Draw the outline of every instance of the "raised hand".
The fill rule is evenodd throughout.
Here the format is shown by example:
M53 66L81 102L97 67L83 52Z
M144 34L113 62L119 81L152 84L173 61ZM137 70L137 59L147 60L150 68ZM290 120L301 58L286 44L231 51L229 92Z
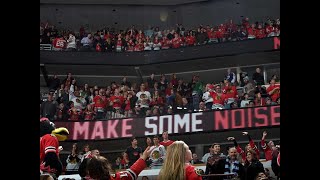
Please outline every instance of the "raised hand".
M267 131L264 131L263 134L264 137L267 136Z
M152 147L148 146L143 153L141 157L141 158L145 160L149 157L151 152L153 152L149 149Z
M232 141L236 139L233 137L228 137L227 139L228 141Z
M248 135L248 132L242 132L243 135Z

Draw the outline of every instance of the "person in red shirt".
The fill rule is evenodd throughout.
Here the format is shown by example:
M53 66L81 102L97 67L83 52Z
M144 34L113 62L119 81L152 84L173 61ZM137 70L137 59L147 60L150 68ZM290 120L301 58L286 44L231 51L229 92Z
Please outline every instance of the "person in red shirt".
M256 38L256 25L254 24L252 24L251 27L247 28L248 39L252 39Z
M164 102L163 98L159 95L159 91L157 90L155 90L153 96L152 95L152 100L150 104L150 106L156 106L161 107L159 106L164 106Z
M223 96L225 102L228 101L229 97L231 99L234 99L236 102L237 97L238 99L238 95L237 91L236 86L232 85L229 81L230 80L226 79L224 81L225 85L222 92L223 92L224 96L224 98Z
M136 36L136 40L141 39L142 39L143 42L145 40L145 36L143 32L141 31L143 30L139 30L139 32Z
M119 34L118 38L116 42L116 50L117 52L121 52L123 48L124 44L123 46L123 41L120 34Z
M82 113L81 109L78 109L74 107L74 103L72 102L70 105L70 109L68 111L69 117L70 115L69 120L74 121L79 121L80 119L80 115L81 117Z
M128 169L127 170L118 172L114 174L110 174L111 170L111 166L109 162L105 157L101 156L94 156L88 161L87 168L88 173L90 177L90 179L94 179L115 180L136 180L143 169L144 170L146 167L146 160L150 155L150 147L148 147L143 153L141 157Z
M109 31L107 31L104 36L104 38L105 40L110 39L110 40L114 38L112 34L111 35Z
M248 27L250 26L249 22L249 18L247 16L246 18L242 20L242 26L247 28Z
M178 33L175 33L174 36L175 36L172 40L172 47L175 48L180 48L181 46L182 41L181 38L180 38Z
M261 141L261 146L265 154L265 159L268 161L273 159L273 156L278 154L277 149L273 141L269 141L269 142L267 145L265 142L265 138L267 135L267 131L264 131L263 134Z
M60 51L64 49L65 49L66 45L66 41L63 37L59 35L59 36L56 37L53 41L53 48L54 46L53 50Z
M134 47L135 45L132 39L131 38L127 44L127 49L125 49L129 52L133 52L134 51Z
M218 28L216 32L215 30L215 36L218 40L218 42L223 42L224 33L221 28Z
M168 40L166 36L163 36L161 43L161 49L169 49L171 45L171 41L169 39Z
M269 37L272 36L274 36L275 28L273 27L273 23L270 21L269 23L265 28L266 35Z
M189 46L194 46L196 42L195 36L193 34L191 30L186 37L186 45Z
M110 97L110 105L112 105L114 113L117 110L121 109L122 105L123 104L125 99L124 98L124 97L120 95L119 90L119 88L117 88L116 90L115 88L114 95Z
M209 41L210 42L214 42L216 40L214 32L214 28L210 28L212 29L207 29L207 33Z
M213 104L217 105L215 106L219 105L224 106L224 100L225 96L222 94L221 87L220 85L216 85L215 90L216 91L209 91L210 94L213 99Z
M192 159L192 154L190 150L188 145L185 142L181 141L176 141L170 145L167 149L166 159L159 173L158 179L165 180L175 178L173 179L182 180L202 180L202 176L200 175L204 174L204 172L189 163Z
M277 100L280 96L280 85L276 84L276 83L275 79L271 79L269 83L270 83L270 85L267 89L267 92L271 98L272 102L276 102Z
M83 113L84 115L84 120L93 120L95 115L95 112L93 110L92 105L88 104L86 108Z
M171 145L171 144L175 142L171 140L169 140L168 135L168 131L164 131L162 134L163 141L160 142L160 145L163 145L167 151L167 147Z
M257 39L260 39L266 37L265 29L261 27L263 26L260 24L259 23L257 30L255 31L255 35Z
M246 157L246 152L251 151L249 150L254 150L256 152L257 158L258 159L260 159L260 154L259 150L255 144L254 143L254 142L251 137L248 133L249 132L241 132L244 133L242 134L247 136L249 140L249 144L247 144L246 148L245 146L245 151L243 151L241 147L238 144L235 138L233 137L228 137L227 140L235 142L234 143L234 145L237 150L237 152L241 155L243 163L244 161L245 163Z
M141 38L139 38L137 43L136 44L134 48L134 51L143 51L144 49L144 44Z
M93 99L94 108L98 109L97 110L96 115L96 119L102 119L104 117L104 113L107 105L108 104L108 100L106 96L105 97L105 93L104 89L100 89L98 92L98 96L97 94Z
M255 107L256 106L265 106L266 104L264 97L263 99L260 92L258 92L257 91L256 96L254 100Z

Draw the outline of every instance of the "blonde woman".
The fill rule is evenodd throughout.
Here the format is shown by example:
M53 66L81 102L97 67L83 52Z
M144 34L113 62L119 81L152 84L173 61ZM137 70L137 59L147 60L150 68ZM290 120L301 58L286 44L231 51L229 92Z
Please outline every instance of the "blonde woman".
M183 141L176 141L169 146L168 146L167 150L166 159L161 170L160 171L158 178L158 180L202 180L201 174L202 174L201 170L198 169L194 166L193 166L189 163L192 159L192 154L187 144Z

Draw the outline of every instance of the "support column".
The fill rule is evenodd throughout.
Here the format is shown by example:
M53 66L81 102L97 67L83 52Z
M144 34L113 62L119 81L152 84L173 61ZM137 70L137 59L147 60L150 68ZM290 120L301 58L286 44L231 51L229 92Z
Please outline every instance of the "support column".
M238 84L239 87L240 85L240 74L242 71L240 67L237 67L236 70L236 76Z
M263 69L264 83L267 84L267 74L266 67L264 65Z
M49 80L48 73L44 65L45 64L40 64L40 69L42 73L46 83L47 87L49 86Z
M197 154L199 159L201 160L202 156L204 155L203 150L203 145L199 144L195 146L195 152L193 152Z
M138 79L139 77L140 83L143 83L143 79L142 74L140 68L141 67L134 67L135 70L137 74ZM140 86L140 85L139 84L139 86Z

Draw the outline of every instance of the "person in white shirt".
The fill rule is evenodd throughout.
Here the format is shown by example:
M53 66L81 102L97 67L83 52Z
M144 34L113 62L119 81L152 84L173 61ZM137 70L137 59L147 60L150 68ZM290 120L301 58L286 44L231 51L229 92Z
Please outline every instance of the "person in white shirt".
M162 145L160 145L159 137L156 134L153 139L154 144L155 145L151 147L149 151L151 151L150 156L151 165L150 166L151 169L160 169L162 166L165 159L166 153L165 147Z

